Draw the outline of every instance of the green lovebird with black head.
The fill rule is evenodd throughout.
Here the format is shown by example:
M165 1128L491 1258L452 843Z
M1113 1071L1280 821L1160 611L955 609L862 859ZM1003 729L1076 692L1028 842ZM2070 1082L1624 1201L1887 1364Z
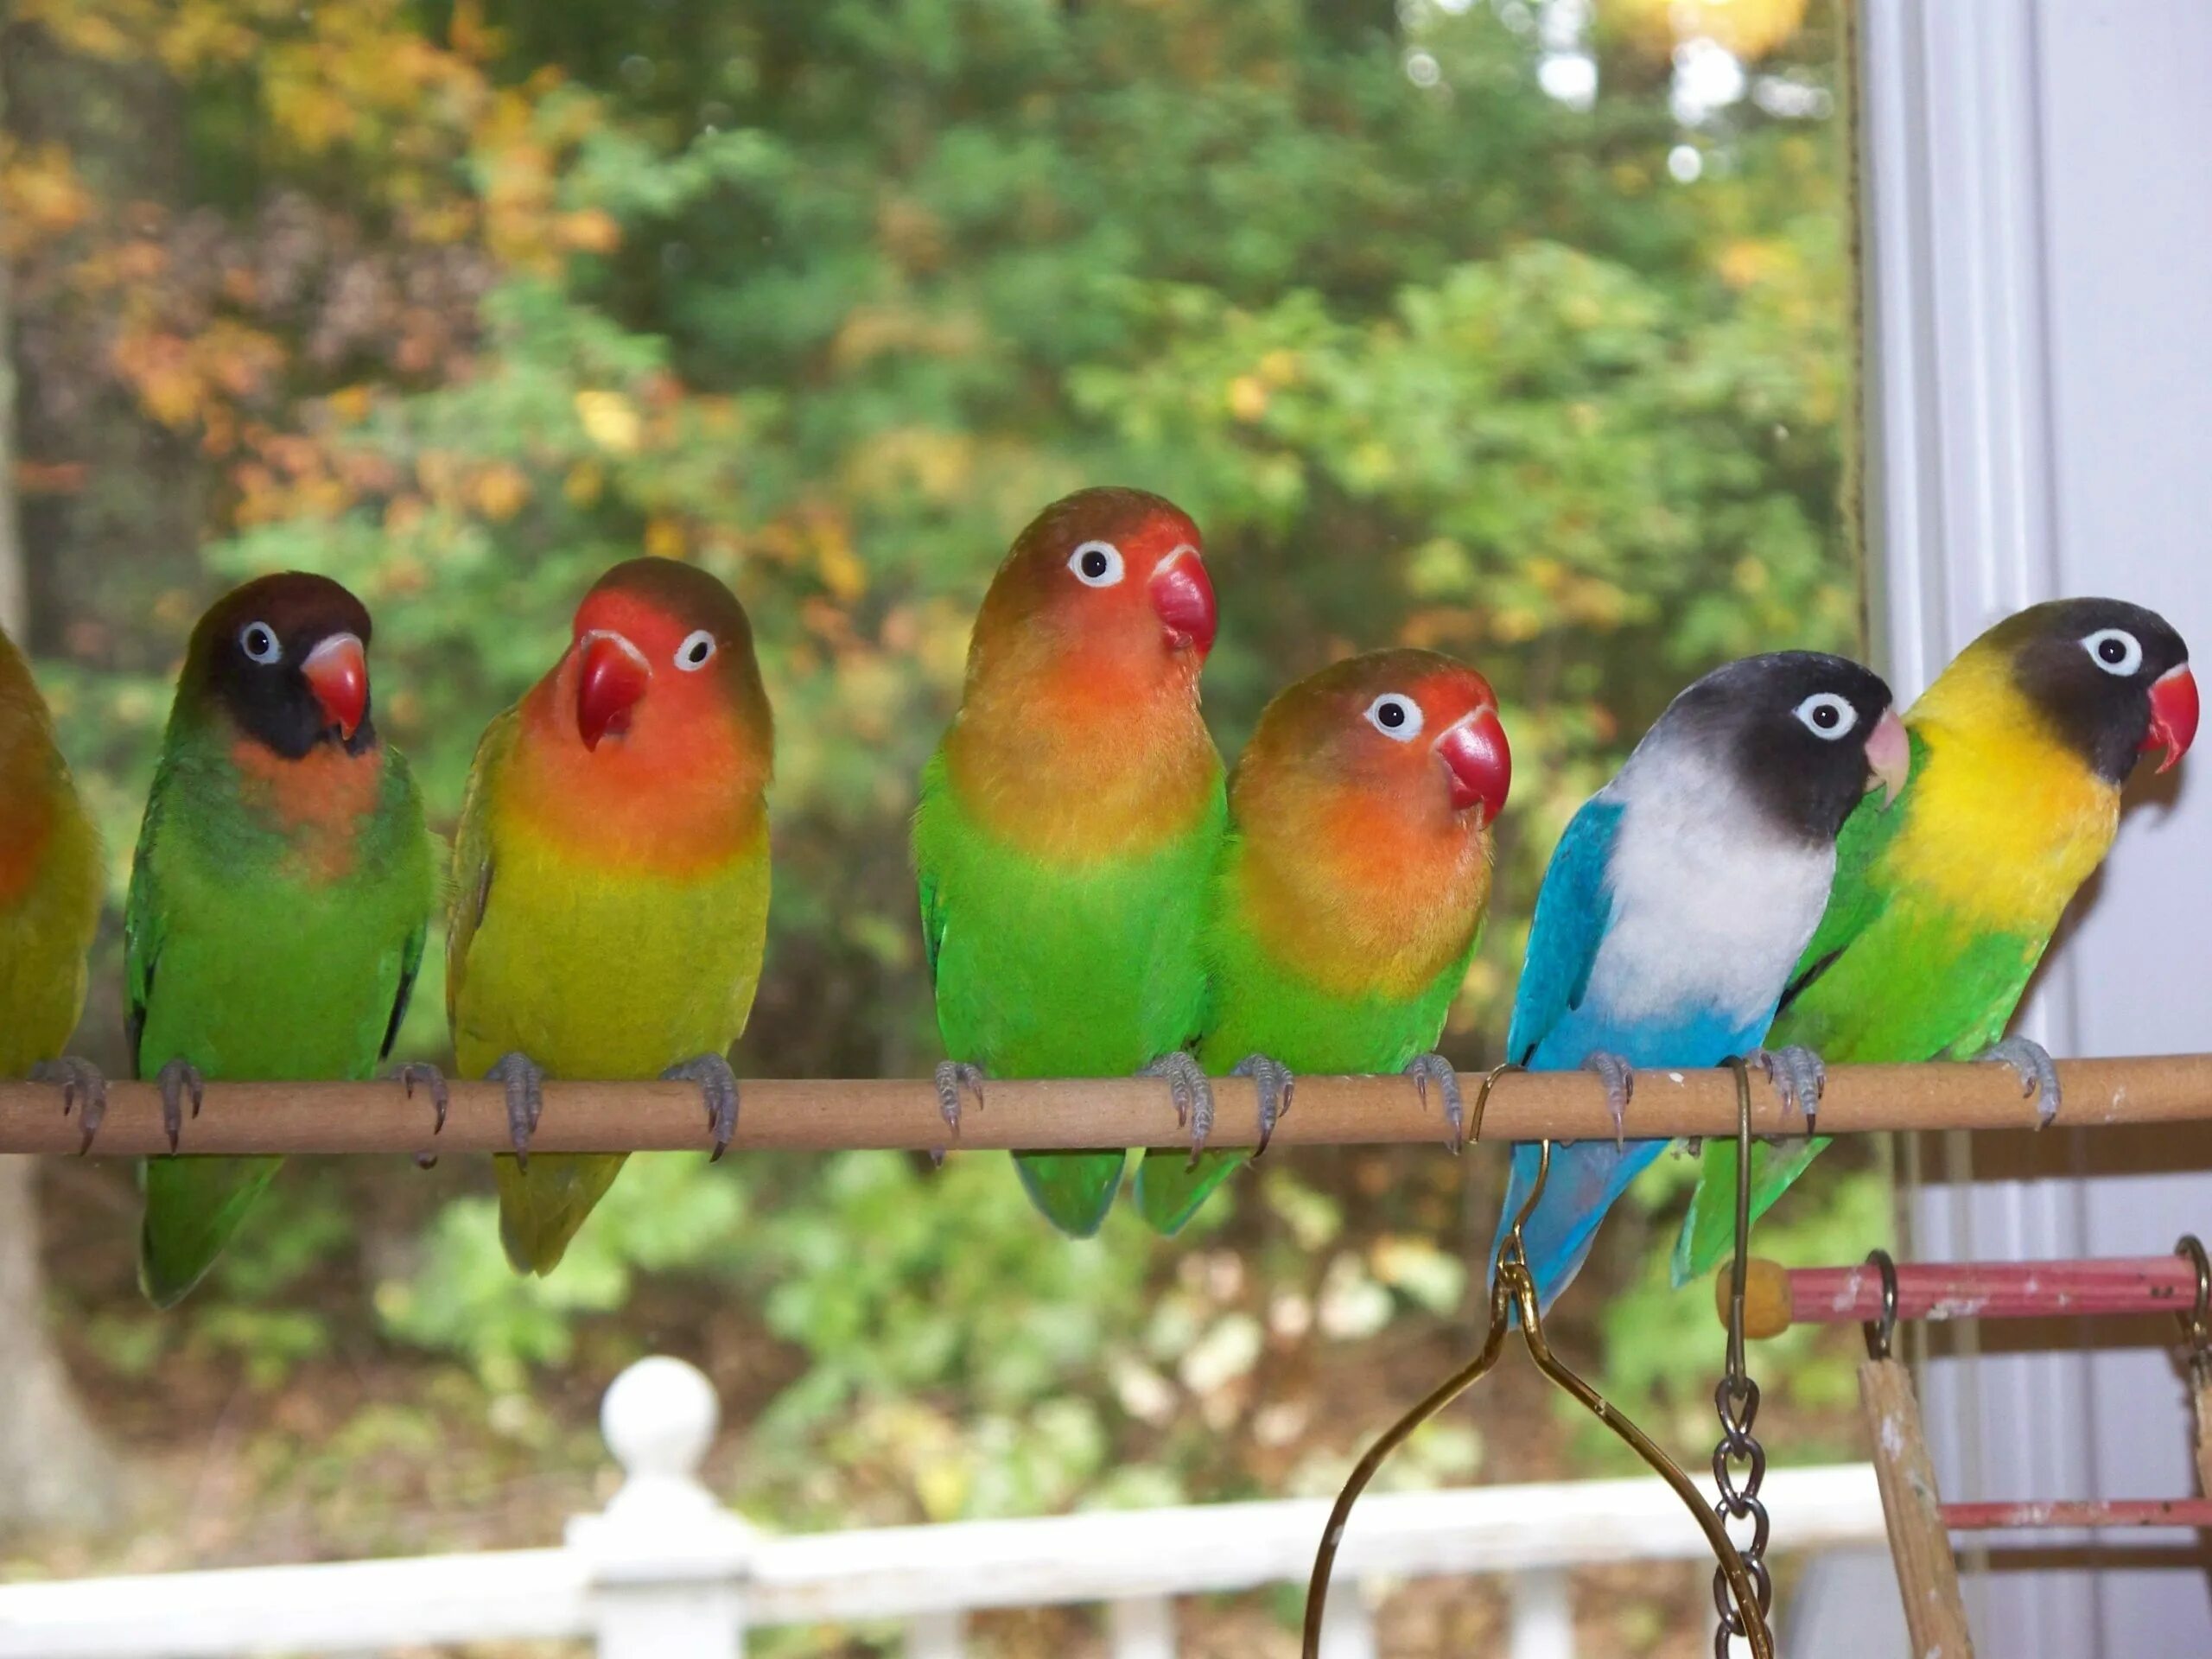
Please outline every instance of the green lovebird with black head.
M369 613L346 588L322 576L292 572L253 580L217 601L194 629L134 858L126 916L128 1033L135 1076L158 1075L173 1146L202 1080L367 1080L396 1038L421 961L436 882L434 846L408 766L379 737L371 715ZM157 1306L173 1306L202 1278L282 1163L276 1157L149 1160L145 1167L141 1284Z

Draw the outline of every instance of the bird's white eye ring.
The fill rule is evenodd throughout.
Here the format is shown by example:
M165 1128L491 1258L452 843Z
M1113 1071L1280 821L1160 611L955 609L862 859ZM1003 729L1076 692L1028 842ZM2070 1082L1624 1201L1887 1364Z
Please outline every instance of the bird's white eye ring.
M695 672L703 668L717 653L718 643L713 632L707 629L699 629L688 635L679 646L674 658L675 664L681 671Z
M248 623L240 632L238 638L239 649L251 662L264 665L273 664L282 658L282 645L274 631L267 623L257 620Z
M2134 634L2120 628L2107 628L2093 632L2082 639L2081 644L2101 669L2118 677L2130 677L2142 667L2143 648Z
M1792 712L1811 734L1825 741L1837 741L1851 733L1859 722L1859 715L1847 698L1834 692L1818 692L1803 699Z
M1112 587L1122 582L1125 572L1124 560L1119 550L1109 542L1090 539L1079 544L1069 556L1068 567L1084 585L1095 588Z
M1365 718L1379 732L1395 741L1408 742L1420 734L1426 724L1421 705L1411 697L1400 693L1386 693L1376 697L1365 711Z

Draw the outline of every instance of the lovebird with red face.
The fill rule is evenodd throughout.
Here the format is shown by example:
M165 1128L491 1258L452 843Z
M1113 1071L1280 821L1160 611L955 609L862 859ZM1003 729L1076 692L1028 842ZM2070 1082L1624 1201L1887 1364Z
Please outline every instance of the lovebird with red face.
M495 1160L503 1246L518 1273L550 1274L624 1164L622 1154L529 1154L544 1078L693 1081L702 1087L718 1156L735 1130L740 1095L726 1054L747 1022L762 963L771 893L766 792L773 766L773 724L746 612L711 573L672 560L640 557L613 567L586 595L575 615L571 643L548 674L485 731L474 762L456 842L448 944L448 1009L459 1067L505 1083L515 1154Z
M87 957L100 914L104 883L100 843L56 742L50 715L22 656L3 632L0 632L0 1077L31 1077L62 1086L66 1109L82 1106L85 1123L96 1129L105 1096L104 1083L89 1066L63 1053L81 1014L87 988Z
M408 766L380 737L372 715L369 613L348 590L321 575L292 573L254 580L215 603L192 633L137 848L126 910L127 1020L135 1076L157 1075L173 1146L188 1095L196 1105L201 1080L366 1080L396 1039L423 954L436 880L434 846ZM197 1157L148 1161L140 1268L143 1287L158 1306L175 1305L201 1279L282 1163L278 1157Z
M1217 632L1217 609L1195 524L1168 500L1135 490L1096 487L1057 501L1021 532L990 585L973 632L963 704L924 774L912 841L925 951L947 1061L938 1071L938 1096L957 1133L962 1090L980 1093L984 1077L1112 1076L1147 1070L1168 1078L1186 1115L1202 1109L1205 1077L1186 1050L1202 1027L1205 977L1199 933L1227 819L1223 767L1198 709L1198 676ZM1086 1237L1100 1227L1121 1185L1124 1153L1018 1152L1015 1162L1033 1201L1065 1233Z
M1475 671L1438 653L1410 649L1378 652L1338 663L1290 686L1266 708L1229 784L1230 831L1214 888L1202 945L1209 975L1206 1015L1196 1056L1208 1072L1251 1075L1260 1090L1262 1141L1287 1103L1294 1073L1410 1072L1423 1090L1437 1085L1455 1145L1463 1128L1453 1069L1433 1051L1478 942L1491 888L1493 828L1510 789L1510 752L1490 684ZM1135 1189L1140 1213L1163 1234L1179 1230L1208 1194L1251 1154L1155 1147L1141 1162Z

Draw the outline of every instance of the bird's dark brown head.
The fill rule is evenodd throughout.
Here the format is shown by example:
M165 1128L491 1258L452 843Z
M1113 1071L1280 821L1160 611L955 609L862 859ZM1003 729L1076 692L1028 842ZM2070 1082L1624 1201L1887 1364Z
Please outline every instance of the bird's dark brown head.
M375 747L367 658L372 624L365 607L343 586L322 575L294 572L259 577L232 591L207 610L194 631L180 687L180 701L224 712L244 734L285 759L300 760L326 743L358 755Z
M2010 665L2012 683L2043 718L2057 739L2104 779L2117 785L2126 780L2143 751L2159 751L2162 771L2175 764L2193 741L2198 718L2197 687L2189 669L2187 645L2164 618L2144 607L2113 599L2086 598L2050 601L2026 608L1989 629L1963 657L1987 649L2001 652Z

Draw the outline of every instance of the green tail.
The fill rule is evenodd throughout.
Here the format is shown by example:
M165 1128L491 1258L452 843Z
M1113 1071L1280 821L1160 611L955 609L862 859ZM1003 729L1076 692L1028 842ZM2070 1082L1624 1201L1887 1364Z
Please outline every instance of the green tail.
M1166 1147L1147 1149L1140 1162L1135 1184L1135 1205L1145 1221L1163 1236L1172 1236L1180 1230L1206 1198L1239 1168L1250 1161L1250 1153L1242 1150L1201 1153L1194 1166L1186 1148Z
M140 1280L143 1292L156 1307L166 1310L176 1305L200 1281L283 1163L281 1157L149 1159L142 1167L145 1202L140 1254Z
M1125 1152L1033 1152L1013 1154L1020 1176L1033 1203L1061 1232L1082 1239L1096 1234L1118 1193L1126 1159Z
M1678 1287L1710 1272L1731 1255L1734 1249L1737 1175L1736 1142L1729 1137L1706 1141L1700 1179L1676 1241L1671 1268L1673 1285ZM1764 1215L1830 1142L1831 1137L1817 1136L1777 1146L1755 1141L1751 1148L1750 1213L1753 1224Z
M495 1157L495 1178L499 1195L501 1238L508 1260L518 1273L544 1275L553 1272L593 1209L612 1185L627 1154L550 1154L532 1155L525 1171L514 1156Z

